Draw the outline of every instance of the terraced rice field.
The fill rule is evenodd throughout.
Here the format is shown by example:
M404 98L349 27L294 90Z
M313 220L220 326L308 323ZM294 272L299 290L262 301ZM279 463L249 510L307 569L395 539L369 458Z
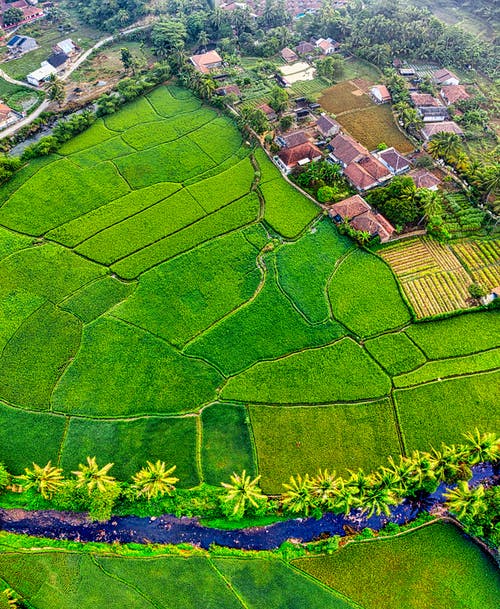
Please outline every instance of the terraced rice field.
M419 237L409 242L401 242L381 250L381 255L390 265L402 284L405 294L418 317L425 317L466 308L470 299L468 288L472 283L478 283L489 289L496 287L500 284L500 242L495 240L454 242L449 245L442 244L425 237Z
M361 250L340 234L318 208L284 181L264 152L246 147L232 122L184 90L171 85L159 88L66 143L57 155L31 162L0 190L0 459L16 474L34 461L59 463L70 471L89 454L114 463L114 473L125 480L148 459L175 463L182 488L205 482L216 484L243 469L261 475L265 492L278 493L289 476L326 466L341 471L377 465L390 454L460 439L461 432L480 424L483 432L496 426L485 414L497 384L493 349L498 347L498 314L470 314L456 319L411 325L411 315L387 260L393 267L413 308L423 317L463 305L470 272L497 271L495 242L462 243L451 249L422 240L382 250L382 257ZM463 392L472 397L464 407Z

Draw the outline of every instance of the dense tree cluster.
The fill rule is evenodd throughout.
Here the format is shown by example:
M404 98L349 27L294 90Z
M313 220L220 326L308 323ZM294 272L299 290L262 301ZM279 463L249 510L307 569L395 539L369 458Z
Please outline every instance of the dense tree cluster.
M75 0L74 5L78 10L83 19L90 25L98 29L110 31L126 27L135 21L145 13L145 0L108 0L104 2L100 0L87 0L84 2L79 0Z

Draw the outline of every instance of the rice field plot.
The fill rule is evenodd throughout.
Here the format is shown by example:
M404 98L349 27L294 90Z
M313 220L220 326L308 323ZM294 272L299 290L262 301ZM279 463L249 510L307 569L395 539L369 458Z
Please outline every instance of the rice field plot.
M252 297L261 281L261 274L256 265L257 250L238 232L210 242L159 266L143 275L138 288L134 295L113 311L114 315L142 328L180 348L187 342Z
M407 336L403 331L398 333L386 334L371 340L365 342L365 347L371 355L384 369L390 376L413 370L426 363L427 359L423 353Z
M346 325L351 331L364 338L392 329L402 326L410 321L409 311L400 294L397 283L389 267L381 260L371 254L361 250L356 250L343 260L331 279L328 289L328 293L335 319Z
M71 155L71 161L75 163L82 168L91 168L100 162L114 160L122 156L128 155L136 151L132 147L125 143L121 137L117 136L93 147L88 148L80 152Z
M370 107L361 109L351 112L346 112L341 114L337 114L337 120L348 133L358 141L370 150L376 149L379 144L384 143L390 147L394 147L403 154L411 153L414 149L414 146L398 128L395 121L390 105L386 104L379 105L372 103Z
M0 223L5 226L30 235L38 236L62 224L126 194L130 189L127 183L118 173L111 162L103 162L93 167L82 169L67 159L61 159L44 166L13 193L0 209ZM26 214L26 201L30 201L30 213Z
M78 417L70 419L61 450L61 467L68 472L76 469L79 463L83 463L88 455L96 456L98 463L114 462L112 474L122 480L127 480L149 461L161 460L170 465L176 465L176 475L179 479L179 488L190 488L200 483L196 462L197 422L196 417L155 417L149 416L128 420L95 420Z
M44 167L51 164L56 160L62 158L58 155L54 154L33 159L19 170L6 182L0 187L0 207L30 178L39 172Z
M151 105L160 116L167 118L175 117L180 114L193 112L201 107L201 103L199 99L194 96L189 90L173 86L162 86L156 88L145 96Z
M266 153L263 149L259 147L254 153L254 157L258 164L260 172L260 180L259 178L260 185L282 177L282 175L280 171L277 167L269 158Z
M29 237L15 233L1 227L0 228L0 260L19 250L32 246L33 239Z
M126 104L119 112L105 116L104 121L105 126L111 131L120 132L124 131L139 124L152 123L164 119L161 115L157 113L147 97L140 97L135 100ZM149 125L153 128L155 126Z
M77 135L67 142L62 145L58 151L58 153L66 156L71 154L80 152L84 150L95 146L113 138L116 137L116 133L110 130L106 127L102 118L98 118L94 123L91 128L86 130L82 133Z
M426 317L468 307L469 294L468 287L474 280L464 267L456 254L455 248L460 246L451 246L439 243L427 237L420 237L407 243L399 243L381 250L380 255L388 262L400 281L407 297L418 318Z
M202 426L202 437L201 458L204 482L218 486L221 481L228 480L233 472L245 470L251 476L256 475L257 466L254 459L249 417L245 406L223 403L218 403L205 408L201 414Z
M311 323L322 323L331 317L327 294L327 282L340 258L346 254L353 246L349 239L340 235L328 220L324 220L315 225L305 236L295 243L287 244L278 250L276 260L278 283L288 296L303 313Z
M373 103L369 96L367 95L351 81L345 81L325 90L318 101L325 110L331 114L338 115L344 112L362 109L372 107Z
M306 474L314 475L320 469L334 470L340 475L345 475L349 469L354 470L361 468L368 472L386 462L387 456L400 454L400 448L392 408L388 399L376 402L325 406L285 407L281 406L251 405L249 409L259 463L259 472L262 476L261 483L265 492L275 494L283 492L282 484L288 482L291 475Z
M467 241L452 244L452 249L468 270L474 281L488 289L492 289L500 286L500 240L496 239L490 240L478 241Z
M332 555L297 559L291 564L350 598L366 609L426 609L430 607L434 609L464 608L471 609L493 609L497 606L500 593L500 577L493 561L480 548L451 524L438 522L419 530L413 531L399 537L367 542L354 542Z
M53 411L96 417L123 417L135 415L164 414L195 410L203 404L215 400L215 391L222 381L221 375L211 366L201 360L186 357L178 353L167 343L148 332L113 318L102 318L84 327L82 344L77 356L66 370L52 396Z
M265 182L259 186L261 192L265 200L265 205L264 220L279 234L288 239L296 239L304 230L319 214L320 210L313 201L307 199L302 195L291 185L281 177L269 182Z
M218 117L209 123L190 133L188 137L199 146L199 148L211 158L216 164L220 164L225 160L230 157L238 150L242 143L242 138L241 134L234 124L224 117Z
M18 288L10 288L3 285L0 289L0 355L8 342L25 320L44 304L45 299L25 290Z
M394 394L407 450L428 450L430 446L439 447L442 441L448 444L461 442L465 433L476 428L483 432L490 431L498 434L500 426L498 415L498 388L500 380L500 372L496 371L432 382L406 389L397 389Z
M198 245L218 236L250 224L257 220L260 212L260 203L256 194L251 194L212 214L203 217L196 222L152 244L112 265L112 270L125 279L135 279L142 273L175 256L192 249Z

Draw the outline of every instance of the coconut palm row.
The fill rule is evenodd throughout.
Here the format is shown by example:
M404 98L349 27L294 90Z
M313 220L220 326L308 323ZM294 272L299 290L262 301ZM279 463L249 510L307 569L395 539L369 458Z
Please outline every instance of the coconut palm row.
M500 440L492 433L480 433L477 429L472 433L465 434L466 443L459 445L442 445L440 449L432 449L427 452L414 451L410 456L389 457L388 464L369 474L362 471L352 472L345 478L327 470L320 470L316 475L292 476L289 482L283 485L285 490L280 499L280 506L289 513L308 515L315 511L329 511L349 513L353 509L358 509L369 517L375 514L390 514L390 506L397 505L405 497L414 497L434 491L441 482L451 483L471 478L471 466L483 462L497 463L500 459ZM72 483L76 489L86 490L90 496L120 492L120 483L110 474L113 464L109 463L100 468L95 457L87 457L86 462L73 471L74 479L65 479L61 468L52 465L50 461L43 467L35 463L32 468L26 468L24 474L16 478L25 490L33 489L49 500L68 483ZM178 480L174 475L176 466L167 467L166 463L159 460L154 463L150 461L134 475L125 495L130 498L150 500L173 494ZM250 508L259 508L269 500L259 487L260 476L253 478L244 470L241 474L233 473L229 483L221 483L226 492L221 498L232 515L240 517ZM459 514L466 509L470 509L470 501L479 499L477 490L469 488L466 482L460 482L458 486L448 493L450 505L454 506L453 512ZM0 465L0 488L5 487L10 478L5 469Z

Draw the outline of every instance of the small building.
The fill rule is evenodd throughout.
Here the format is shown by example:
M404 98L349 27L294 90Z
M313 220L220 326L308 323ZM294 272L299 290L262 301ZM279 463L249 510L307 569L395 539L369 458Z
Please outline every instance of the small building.
M320 37L316 42L316 46L323 55L330 55L336 53L339 49L339 44L330 38L325 39Z
M369 154L361 159L348 165L344 170L344 174L353 187L360 192L365 192L371 189L386 183L392 178L391 172L377 159L372 155Z
M330 143L331 152L329 156L334 161L338 163L344 168L351 163L369 154L369 151L352 137L345 134L338 134Z
M316 127L320 134L325 138L329 138L333 137L339 133L341 129L341 127L339 123L331 117L324 113L317 119Z
M415 71L413 68L401 68L398 70L400 75L404 77L409 78L416 76L416 72Z
M463 85L446 85L441 88L440 95L443 100L447 106L457 103L459 101L464 101L469 100L471 96L467 92Z
M42 63L42 67L46 62L50 65L55 68L58 73L63 71L69 59L68 55L62 52L57 52L59 53L54 53L49 56L46 61Z
M371 210L370 205L366 202L364 198L359 195L354 195L344 200L329 206L329 210L328 213L334 222L339 223L343 221L348 221L366 212Z
M305 131L297 131L292 133L284 134L280 135L276 137L276 142L280 147L285 148L292 148L309 142L309 138Z
M490 293L480 299L481 303L482 304L486 306L487 305L496 300L500 298L500 286L493 288L490 292Z
M53 49L55 53L65 53L69 58L78 52L78 48L70 38L69 38L62 41L58 42L56 46Z
M376 85L370 89L370 94L374 101L379 104L390 103L392 99L389 91L385 85Z
M410 164L407 158L400 154L393 146L376 154L377 158L390 170L393 175L399 175L406 172L410 169Z
M219 54L214 50L205 53L191 56L190 59L191 62L198 71L204 74L208 74L211 70L216 69L221 67L223 62Z
M314 45L309 42L305 41L301 41L297 46L295 50L298 55L308 55L312 53L314 53L315 47Z
M46 62L44 62L40 68L27 75L26 79L28 83L35 86L39 86L49 78L51 74L57 74L57 70L51 65Z
M460 136L464 136L464 132L455 122L451 121L444 121L446 122L433 123L426 125L421 131L421 133L425 142L429 141L431 138L439 133L453 133Z
M416 108L423 107L438 107L442 106L441 102L430 94L415 92L411 92L410 96L412 103Z
M417 168L419 169L414 169L409 172L408 175L413 181L417 189L418 188L426 188L433 191L437 191L442 181L429 171L423 168Z
M451 85L460 85L460 79L452 72L446 69L442 69L433 73L433 79L434 83L440 86Z
M0 103L0 129L3 129L18 121L21 116L14 111L8 106L6 104Z
M35 39L28 36L24 36L14 35L7 43L7 48L11 55L16 57L23 55L28 52L39 47L38 46Z
M291 63L295 62L299 59L297 54L291 49L287 47L286 47L281 50L280 54L283 60L287 62L287 63Z
M239 99L241 96L241 92L238 86L234 84L230 84L228 85L222 86L215 89L215 93L220 96L226 96L231 94L236 95Z
M265 103L258 106L257 109L261 110L266 116L269 121L273 121L277 119L277 115L275 111L267 104L266 105Z
M447 121L449 118L448 110L443 106L422 106L417 108L417 110L421 117L424 123L440 122Z
M308 142L291 148L284 148L278 152L274 159L279 168L286 174L290 173L295 166L302 166L314 161L320 160L323 157L321 151L311 143Z
M310 114L309 109L305 108L303 108L295 110L296 119L299 120L305 120L309 115Z
M356 230L369 233L372 238L378 236L381 243L385 243L390 240L391 236L395 232L395 228L390 223L383 215L372 210L371 210L357 216L352 220L350 221L350 225Z

